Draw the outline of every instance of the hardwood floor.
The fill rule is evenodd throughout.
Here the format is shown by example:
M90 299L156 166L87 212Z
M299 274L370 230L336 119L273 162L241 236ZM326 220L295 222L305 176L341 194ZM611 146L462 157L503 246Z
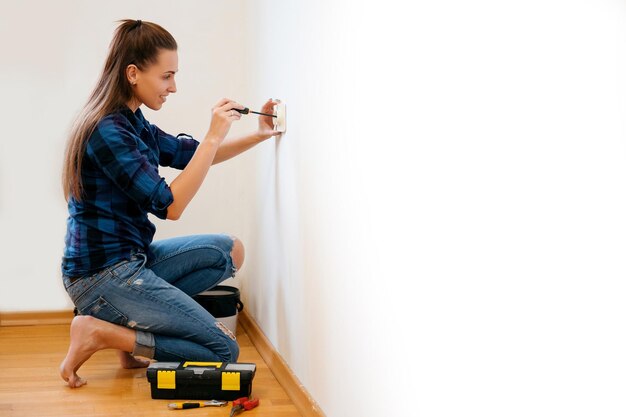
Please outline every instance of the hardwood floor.
M88 384L78 389L70 389L60 377L58 367L66 353L69 341L69 324L0 327L0 417L95 416L101 417L124 416L171 416L178 412L182 417L205 416L229 416L231 406L172 411L166 407L172 400L152 400L150 394L150 386L145 375L145 369L121 369L116 352L112 350L98 352L82 366L78 374L88 380ZM300 416L296 408L259 354L242 328L238 326L237 336L241 349L239 361L257 363L257 371L253 383L253 396L260 398L260 405L255 409L239 414L244 417L291 417Z

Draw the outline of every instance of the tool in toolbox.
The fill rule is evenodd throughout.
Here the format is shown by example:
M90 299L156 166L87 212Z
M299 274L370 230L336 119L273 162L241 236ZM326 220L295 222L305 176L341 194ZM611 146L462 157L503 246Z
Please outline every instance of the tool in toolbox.
M173 410L186 409L206 407L221 407L227 405L228 402L226 401L210 400L212 401L194 402L183 402L169 403L168 408Z
M254 399L250 399L247 397L242 397L232 402L233 406L230 413L230 417L232 417L237 414L244 411L248 411L258 406L259 404L259 398Z

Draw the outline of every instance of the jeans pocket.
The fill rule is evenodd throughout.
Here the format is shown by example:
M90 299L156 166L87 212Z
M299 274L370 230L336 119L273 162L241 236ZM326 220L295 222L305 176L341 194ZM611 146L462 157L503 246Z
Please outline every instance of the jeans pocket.
M116 268L111 270L111 273L116 277L120 279L125 280L129 282L142 270L146 263L147 258L144 254L140 253L135 255L128 261Z
M99 319L112 323L124 326L128 323L128 318L116 308L102 296L101 296L84 308L80 309L80 313L84 315L90 315Z
M107 268L93 275L80 278L66 286L66 291L75 305L78 306L83 298L94 289L98 287L103 282L109 278L111 274Z

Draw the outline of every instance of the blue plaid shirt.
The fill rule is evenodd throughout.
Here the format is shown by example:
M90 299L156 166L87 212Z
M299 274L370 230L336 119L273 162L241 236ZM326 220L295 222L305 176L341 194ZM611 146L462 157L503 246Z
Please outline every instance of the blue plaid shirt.
M63 274L70 277L87 275L125 259L129 259L134 251L141 250L149 254L148 248L156 229L146 214L151 213L164 220L167 215L167 208L173 201L173 196L164 178L159 176L158 165L182 169L189 163L199 143L191 137L182 134L175 137L164 132L147 121L139 108L135 113L126 107L105 117L99 123L87 143L82 166L83 198L81 203L70 197L68 204L69 213L62 266Z

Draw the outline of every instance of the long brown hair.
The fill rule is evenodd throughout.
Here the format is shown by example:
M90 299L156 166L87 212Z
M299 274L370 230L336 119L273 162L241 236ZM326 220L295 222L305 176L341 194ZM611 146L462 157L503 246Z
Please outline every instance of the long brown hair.
M77 117L71 129L66 148L62 179L64 195L67 202L72 195L78 202L82 199L83 186L81 176L82 163L87 141L102 118L124 107L133 98L133 91L126 74L126 68L133 63L141 70L145 70L148 65L156 63L160 50L177 50L177 43L170 33L157 24L138 20L125 19L119 21L120 25L116 28L102 73L86 104Z

